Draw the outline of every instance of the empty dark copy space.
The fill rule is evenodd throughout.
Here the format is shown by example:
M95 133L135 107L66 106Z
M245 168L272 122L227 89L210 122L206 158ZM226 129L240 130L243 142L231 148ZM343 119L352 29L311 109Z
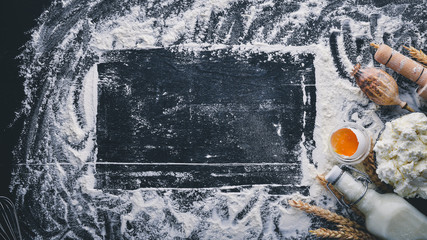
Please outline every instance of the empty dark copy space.
M248 53L246 57L238 57L228 50L204 51L195 53L174 51L170 49L154 49L150 50L111 51L104 55L105 62L98 64L99 83L98 90L97 142L98 146L97 167L97 187L104 189L135 189L141 187L209 187L263 184L295 185L300 182L301 175L300 168L301 140L305 137L303 144L310 158L313 147L313 132L315 116L315 80L312 54L293 55L279 54L270 60L265 53Z

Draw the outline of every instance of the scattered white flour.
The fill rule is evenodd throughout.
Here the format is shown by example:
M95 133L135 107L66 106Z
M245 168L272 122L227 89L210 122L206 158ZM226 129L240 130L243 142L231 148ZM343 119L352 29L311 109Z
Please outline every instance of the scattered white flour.
M404 197L421 197L427 200L427 118L425 114L421 113L411 113L387 123L384 131L377 142L374 149L376 153L377 162L378 166L377 173L380 179L385 182L394 186L394 191Z
M315 179L316 175L328 172L337 163L327 149L327 137L337 124L347 121L355 122L366 127L374 140L384 125L375 112L378 108L352 83L338 74L329 42L330 31L337 32L339 23L347 19L349 10L356 15L382 14L373 34L365 17L348 21L355 36L366 36L380 42L385 32L395 33L401 29L403 17L388 15L388 9L375 8L365 5L355 6L354 2L307 1L273 1L269 0L237 1L233 0L157 1L80 1L56 1L40 18L40 26L35 29L23 55L22 75L26 78L24 112L27 116L19 147L24 153L16 157L20 167L14 173L11 188L16 195L18 211L26 213L27 209L37 209L24 223L34 239L43 239L49 236L53 239L101 239L112 238L138 239L142 236L151 239L199 238L204 239L299 239L308 237L308 230L317 223L307 213L290 208L286 201L290 199L301 199L333 210L337 204ZM158 188L129 190L97 188L96 176L97 164L96 124L98 84L115 84L98 82L97 63L104 61L102 54L109 50L148 49L154 48L171 48L197 55L197 52L230 48L232 52L243 56L258 52L266 53L271 57L288 53L296 58L300 54L314 55L316 98L316 114L314 134L315 149L310 160L305 144L306 136L301 136L299 155L303 179L293 185L310 188L308 197L296 192L277 196L269 192L271 186L262 185L240 188L238 192L228 192L229 188L187 189ZM346 55L343 35L339 34L337 41L338 56L346 72L351 70L353 64ZM306 83L301 79L304 104L309 104L309 97L305 91ZM272 131L280 136L282 126L272 121ZM147 173L147 177L157 175L155 171ZM316 27L301 30L307 24ZM205 158L213 158L217 156L206 154ZM415 32L420 40L422 33ZM318 29L315 23L322 23ZM31 222L33 218L41 222ZM30 224L40 224L36 228Z

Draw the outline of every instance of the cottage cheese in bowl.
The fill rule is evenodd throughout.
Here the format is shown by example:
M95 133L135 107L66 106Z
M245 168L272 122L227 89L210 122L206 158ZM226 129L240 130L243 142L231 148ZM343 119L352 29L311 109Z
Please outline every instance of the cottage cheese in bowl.
M377 168L377 174L381 180L393 186L396 193L404 197L419 197L427 199L427 118L425 114L421 113L412 113L386 123L384 130L374 148L376 154Z

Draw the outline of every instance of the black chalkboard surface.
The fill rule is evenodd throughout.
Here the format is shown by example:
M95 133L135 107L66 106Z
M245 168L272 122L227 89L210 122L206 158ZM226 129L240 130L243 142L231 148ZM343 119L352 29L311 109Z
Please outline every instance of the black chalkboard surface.
M118 188L131 189L142 187L212 187L257 184L278 184L291 185L300 181L300 140L303 133L306 138L306 145L312 143L316 102L313 55L292 56L288 53L277 57L278 61L269 60L266 53L251 54L247 57L239 57L227 50L205 51L197 54L182 53L168 49L113 51L105 54L106 62L98 64L100 84L97 123L97 137L98 149L97 172L98 187L102 189ZM306 146L311 149L315 146Z
M413 46L425 52L427 33L425 1L415 0L410 2L401 0L315 1L228 0L218 1L99 0L7 1L0 15L5 25L0 54L1 66L5 84L2 89L1 151L6 161L0 162L1 194L10 196L15 203L24 239L317 239L308 231L322 227L334 228L327 221L291 207L288 200L300 199L335 211L363 224L361 219L337 206L332 196L316 182L315 175L328 170L331 159L326 159L326 137L332 124L342 121L355 122L379 132L383 123L407 113L394 106L377 107L360 92L348 70L358 62L365 66L382 67L374 61L370 42L387 44L401 52L405 51L402 46ZM426 106L419 103L415 92L416 84L388 69L384 69L396 79L402 99L421 111L426 112ZM426 214L425 199L408 199ZM14 113L22 105L23 109L16 122Z

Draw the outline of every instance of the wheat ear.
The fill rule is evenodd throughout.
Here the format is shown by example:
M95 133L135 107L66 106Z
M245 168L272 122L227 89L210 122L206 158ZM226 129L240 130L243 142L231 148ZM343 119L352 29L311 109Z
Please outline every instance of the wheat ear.
M370 46L375 47L373 48L378 49L380 46L379 45L374 43L370 43Z
M329 238L338 239L353 240L357 240L361 239L357 236L353 234L347 232L341 231L332 230L324 228L318 228L320 229L310 230L309 231L310 233L320 238Z
M392 192L392 188L388 185L381 181L376 173L376 169L377 169L375 162L374 153L372 150L367 157L362 163L366 172L373 183L384 192Z
M327 180L326 180L324 175L317 175L316 178L325 189L327 190ZM361 211L357 209L355 205L354 205L350 207L356 214L362 217L364 217L364 215ZM329 187L331 190L335 195L336 196L342 196L342 194L335 189L332 185L329 185ZM347 203L349 203L349 202L344 196L343 200Z
M338 229L341 231L352 234L353 236L357 236L360 239L371 240L375 240L376 238L370 234L364 231L350 227L342 225L337 225Z
M326 209L305 203L301 201L289 200L288 202L292 207L297 208L304 211L308 213L314 214L331 222L338 224L352 227L360 229L363 229L363 227L357 223L343 216L337 214Z
M419 62L425 65L427 65L427 56L426 54L421 51L423 50L418 50L412 46L410 47L403 46L404 48L408 50L410 55Z

